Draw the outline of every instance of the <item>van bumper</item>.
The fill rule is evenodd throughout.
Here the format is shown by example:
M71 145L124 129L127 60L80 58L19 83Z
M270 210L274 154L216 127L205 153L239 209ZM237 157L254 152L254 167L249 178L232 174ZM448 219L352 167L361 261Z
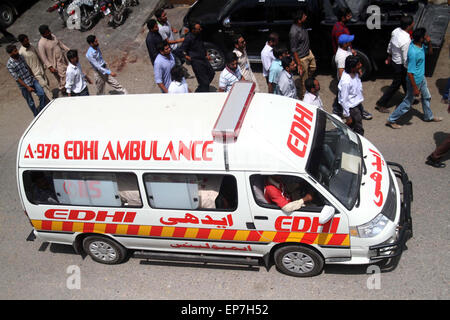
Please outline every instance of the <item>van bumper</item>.
M413 200L413 192L412 183L409 179L403 167L399 164L392 162L387 162L388 166L392 169L395 175L401 182L403 186L403 199L401 199L401 206L399 223L397 227L397 233L395 239L391 239L379 245L370 246L369 249L372 253L369 260L376 260L389 259L401 255L405 247L407 240L412 237L413 233L411 214L411 203Z

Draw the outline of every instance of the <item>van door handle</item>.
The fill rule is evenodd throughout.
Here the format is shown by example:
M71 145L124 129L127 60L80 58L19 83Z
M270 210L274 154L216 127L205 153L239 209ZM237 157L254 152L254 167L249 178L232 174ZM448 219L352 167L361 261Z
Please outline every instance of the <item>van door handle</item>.
M268 29L258 29L258 32L267 32L270 30Z
M254 219L259 220L268 220L268 217L266 216L254 216Z

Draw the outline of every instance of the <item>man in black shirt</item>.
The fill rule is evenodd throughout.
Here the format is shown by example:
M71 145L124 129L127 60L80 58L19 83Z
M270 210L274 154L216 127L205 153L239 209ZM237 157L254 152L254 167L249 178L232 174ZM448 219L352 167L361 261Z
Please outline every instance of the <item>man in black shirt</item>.
M159 43L163 42L162 36L159 33L159 29L157 21L154 19L150 19L147 23L147 27L149 30L148 34L146 38L146 43L149 55L152 65L153 65L157 55L159 54L157 47Z
M201 37L201 31L202 29L199 23L192 23L190 26L190 32L186 35L183 43L181 49L185 56L186 60L190 62L199 85L195 92L209 92L209 85L213 79L215 74L209 62L209 56L208 56Z

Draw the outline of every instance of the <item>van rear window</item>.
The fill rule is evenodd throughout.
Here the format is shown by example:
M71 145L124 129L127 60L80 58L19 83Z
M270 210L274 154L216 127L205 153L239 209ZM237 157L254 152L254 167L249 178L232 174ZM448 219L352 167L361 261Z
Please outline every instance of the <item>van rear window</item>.
M96 206L113 207L142 207L142 203L137 181L136 175L132 173L104 172L106 173L92 172L45 171L25 171L23 175L24 186L27 198L32 204L63 205Z
M165 209L200 210L234 211L237 207L237 186L235 177L231 175L193 174L176 174L150 173L144 175L144 182L149 203L152 208Z

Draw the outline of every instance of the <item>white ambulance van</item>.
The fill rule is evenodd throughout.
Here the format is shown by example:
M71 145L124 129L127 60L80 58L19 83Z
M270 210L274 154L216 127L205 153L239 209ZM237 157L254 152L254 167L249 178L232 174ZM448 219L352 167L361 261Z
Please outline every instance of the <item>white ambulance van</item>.
M408 238L412 236L410 205L412 198L412 185L402 167L386 161L376 147L329 114L301 101L270 94L254 93L254 84L250 82L237 82L230 93L198 93L167 95L160 94L61 98L51 102L28 127L19 143L17 159L17 184L23 207L33 227L33 235L44 242L72 245L78 253L87 253L93 260L107 264L121 263L129 257L209 263L276 266L279 271L292 276L313 276L321 273L325 264L368 264L400 255ZM267 190L273 180L279 181L278 190L286 203L305 198L304 205L291 212L284 211Z

